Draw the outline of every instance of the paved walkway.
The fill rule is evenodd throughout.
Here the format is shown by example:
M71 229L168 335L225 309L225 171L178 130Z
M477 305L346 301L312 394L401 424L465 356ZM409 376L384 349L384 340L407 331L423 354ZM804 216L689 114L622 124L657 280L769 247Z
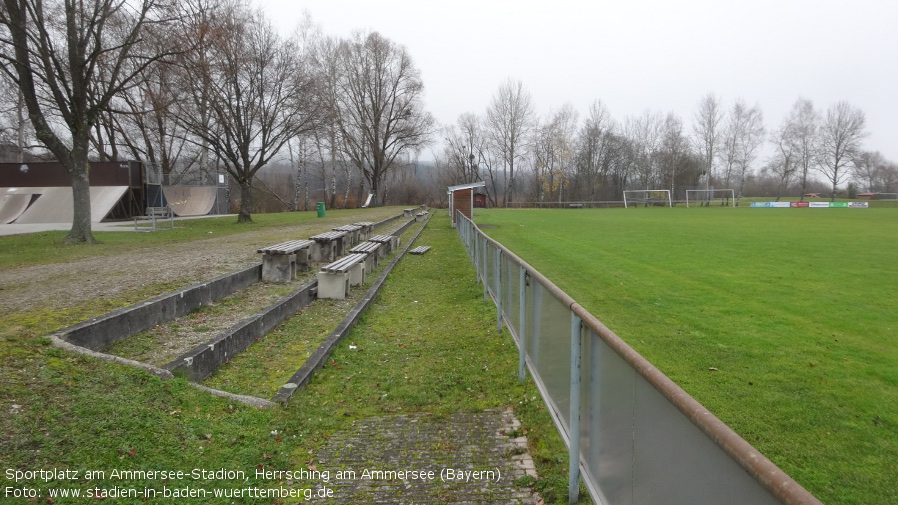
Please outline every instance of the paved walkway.
M526 486L529 477L536 479L536 471L527 450L527 439L519 435L520 424L509 409L492 409L480 413L458 412L447 418L436 418L426 415L400 415L367 419L352 424L351 429L333 435L317 458L317 466L328 471L317 479L316 493L326 488L332 490L332 499L314 499L312 503L447 504L517 504L540 505L543 501Z
M67 223L45 223L23 224L11 223L13 224L0 224L0 236L9 235L33 233L48 231L69 231L72 226L72 222ZM136 231L133 220L127 220L123 221L97 222L92 222L91 227L93 232L116 231ZM174 221L218 217L237 216L234 214L228 214L224 215L211 215L197 216L175 217Z

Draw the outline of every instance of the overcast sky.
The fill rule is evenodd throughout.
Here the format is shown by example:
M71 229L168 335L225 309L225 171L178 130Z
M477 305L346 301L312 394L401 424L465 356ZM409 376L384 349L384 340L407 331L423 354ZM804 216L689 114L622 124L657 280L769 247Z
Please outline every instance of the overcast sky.
M583 118L593 100L601 99L617 121L649 110L678 113L689 132L699 98L712 91L729 107L737 97L761 107L768 130L777 128L798 97L809 98L820 111L843 99L865 112L869 134L864 148L881 152L889 159L898 163L898 1L894 0L613 0L545 0L541 1L451 0L254 0L285 33L297 26L305 10L327 35L347 36L355 30L376 31L395 42L406 46L423 76L427 106L441 124L452 124L464 112L483 114L498 86L509 78L522 81L542 116L570 102Z

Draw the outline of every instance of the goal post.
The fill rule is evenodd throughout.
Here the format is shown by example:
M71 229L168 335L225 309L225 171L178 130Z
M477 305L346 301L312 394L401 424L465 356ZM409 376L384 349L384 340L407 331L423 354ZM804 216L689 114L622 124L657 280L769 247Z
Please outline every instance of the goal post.
M727 199L729 199L733 208L736 206L735 194L733 189L692 189L690 190L686 190L686 206L689 207L691 201L696 202L700 202L721 201L722 205ZM696 198L693 194L693 198L690 200L690 195L695 193L704 194L704 197Z
M670 190L658 189L652 190L623 190L624 207L628 209L628 203L633 204L644 204L645 206L652 205L662 205L666 202L668 207L672 207L672 202ZM628 199L628 194L634 195Z

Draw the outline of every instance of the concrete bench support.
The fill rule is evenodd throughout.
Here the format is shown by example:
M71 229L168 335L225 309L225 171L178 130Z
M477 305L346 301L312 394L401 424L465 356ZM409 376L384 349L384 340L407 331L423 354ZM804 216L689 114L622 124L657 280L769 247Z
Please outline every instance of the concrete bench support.
M298 269L307 270L309 263L309 249L316 243L310 240L294 240L259 249L256 251L263 254L262 262L262 280L267 282L284 283L290 282L296 278Z
M344 299L349 292L350 286L361 285L365 280L365 254L359 253L349 255L328 265L324 266L318 274L318 298Z
M388 235L377 235L370 238L369 241L382 243L383 245L381 248L381 257L385 256L391 252L399 247L400 241L398 236Z
M351 253L362 253L366 255L365 262L366 272L371 272L377 268L380 251L382 248L382 244L377 242L368 241L360 244L350 250Z
M347 243L347 247L353 247L359 244L362 227L363 226L352 224L348 225L344 225L340 227L334 228L333 231L342 232L347 232L343 240Z
M316 242L316 246L311 248L311 260L317 262L332 262L337 258L346 254L345 239L346 232L342 231L332 231L310 237L310 239Z
M360 227L359 234L359 242L361 243L369 240L369 239L374 233L374 227L375 223L371 222L357 222L352 224Z

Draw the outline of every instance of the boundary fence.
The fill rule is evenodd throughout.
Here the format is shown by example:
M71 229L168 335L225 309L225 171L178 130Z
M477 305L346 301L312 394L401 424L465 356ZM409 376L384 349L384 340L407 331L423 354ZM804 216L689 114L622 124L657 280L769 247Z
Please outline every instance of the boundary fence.
M708 504L715 503L817 505L821 503L628 345L557 286L501 244L485 235L472 221L458 213L457 230L475 266L478 280L484 284L484 300L491 299L497 307L497 329L507 326L520 352L519 377L522 381L529 370L569 450L569 499L572 504L578 499L581 476L594 502L602 504Z

